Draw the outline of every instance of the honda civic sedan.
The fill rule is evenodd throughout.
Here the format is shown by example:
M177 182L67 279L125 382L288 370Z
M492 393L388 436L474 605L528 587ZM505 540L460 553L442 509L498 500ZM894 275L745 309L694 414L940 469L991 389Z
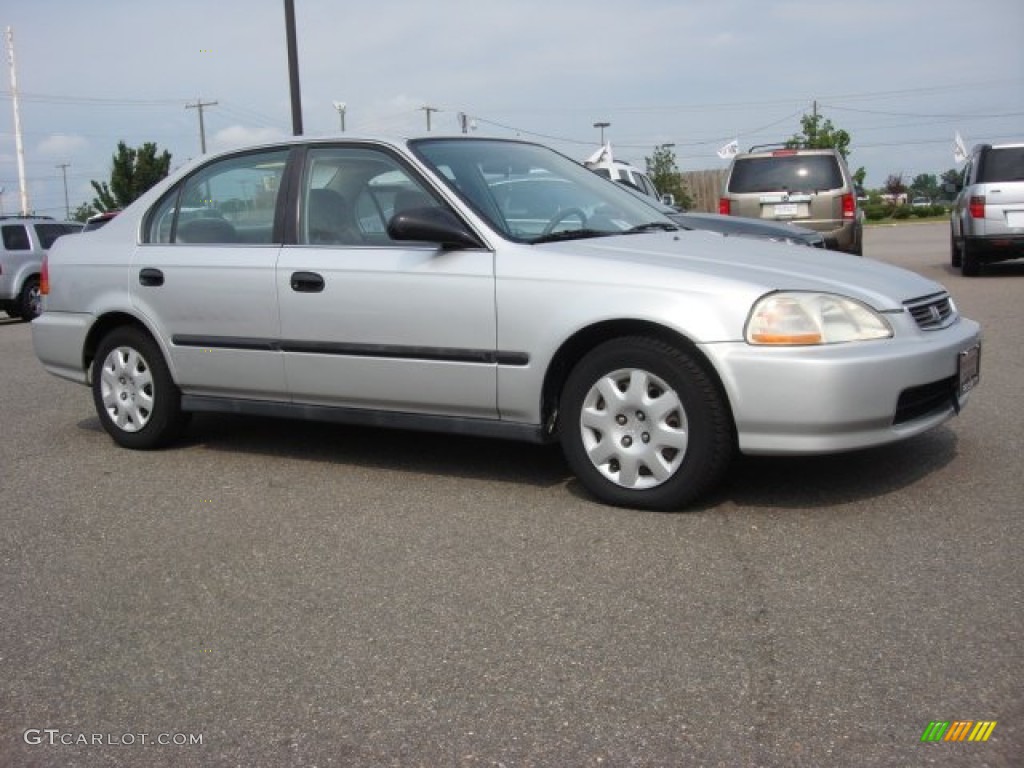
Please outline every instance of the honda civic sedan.
M200 158L150 190L102 229L56 242L41 272L45 312L32 326L35 353L49 372L90 387L101 424L118 445L147 450L173 441L191 412L216 411L560 443L571 469L594 497L606 503L646 509L682 509L718 484L736 453L790 455L838 452L890 443L933 429L960 411L979 378L979 325L961 316L944 287L916 274L855 256L682 229L651 206L553 150L528 142L470 137L426 137L413 139L299 139Z

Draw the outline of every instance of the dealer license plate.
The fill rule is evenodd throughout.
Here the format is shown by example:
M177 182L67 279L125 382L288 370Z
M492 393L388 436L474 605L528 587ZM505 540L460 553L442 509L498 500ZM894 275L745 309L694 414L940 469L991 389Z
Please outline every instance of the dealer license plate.
M1024 210L1019 211L1013 210L1006 213L1007 226L1015 228L1024 227Z
M958 391L961 396L973 389L980 380L980 344L977 344L959 353L958 360Z
M774 205L774 212L775 216L797 216L798 212L798 204L794 203L783 203Z

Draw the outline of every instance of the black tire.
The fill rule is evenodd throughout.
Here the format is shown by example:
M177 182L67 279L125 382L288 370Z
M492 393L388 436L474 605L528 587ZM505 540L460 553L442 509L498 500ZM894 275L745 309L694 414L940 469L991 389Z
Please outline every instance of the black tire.
M186 420L180 409L180 392L171 377L163 356L153 339L142 330L132 327L122 327L112 331L101 340L92 364L92 389L94 402L101 424L117 444L130 449L150 449L164 446L178 436Z
M626 337L605 342L588 353L572 370L561 393L559 430L562 447L568 463L584 487L599 500L613 505L655 510L679 510L692 503L721 480L736 450L731 414L717 385L691 352L649 337ZM617 390L618 406L609 405L605 396Z
M981 264L978 258L974 247L969 246L968 241L964 238L961 248L961 255L962 259L961 268L962 275L966 277L974 277L980 275L981 271Z
M951 230L950 241L951 263L952 267L957 269L961 268L962 262L962 255L959 248L958 249L956 239Z
M32 321L41 314L42 309L41 304L40 284L38 276L34 276L27 279L18 297L16 307L17 316L26 321Z

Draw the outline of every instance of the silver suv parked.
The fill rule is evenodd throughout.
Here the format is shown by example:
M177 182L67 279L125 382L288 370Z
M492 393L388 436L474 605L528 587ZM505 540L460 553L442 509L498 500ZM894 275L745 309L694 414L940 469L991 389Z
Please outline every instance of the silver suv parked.
M41 313L40 284L40 273L43 257L55 240L62 235L80 231L83 224L72 222L58 222L48 217L0 216L0 308L12 317L31 320Z
M1024 143L1008 144L981 144L974 147L964 171L964 186L956 198L951 213L951 266L960 267L964 276L975 276L979 274L983 264L1024 257Z
M775 148L755 147L734 157L729 169L719 207L720 214L793 223L823 233L828 248L862 255L862 219L859 213L855 185L840 151L833 149Z

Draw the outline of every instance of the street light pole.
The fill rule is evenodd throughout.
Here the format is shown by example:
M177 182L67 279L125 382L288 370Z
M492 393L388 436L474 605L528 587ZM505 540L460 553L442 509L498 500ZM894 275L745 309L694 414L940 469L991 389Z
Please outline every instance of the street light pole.
M594 128L598 128L600 131L600 142L602 146L605 144L604 129L610 127L610 122L603 122L595 122L593 125Z
M333 104L339 115L340 123L340 130L343 134L346 130L345 125L346 103L341 101L334 101Z
M54 167L62 169L66 212L66 220L70 220L70 210L69 201L66 169L70 167L70 163L62 163Z

